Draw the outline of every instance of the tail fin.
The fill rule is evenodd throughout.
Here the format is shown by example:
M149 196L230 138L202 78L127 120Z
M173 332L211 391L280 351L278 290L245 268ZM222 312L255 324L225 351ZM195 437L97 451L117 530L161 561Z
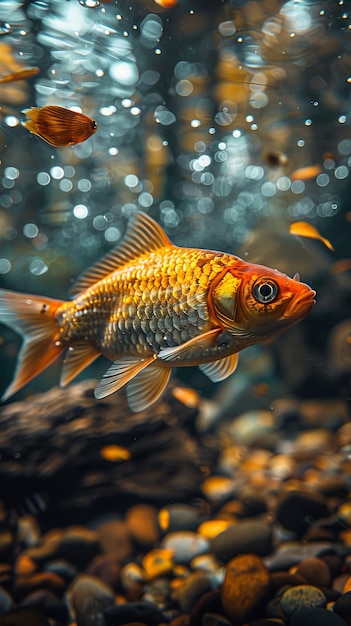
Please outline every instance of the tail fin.
M64 349L59 342L58 324L54 317L58 307L62 305L63 301L4 290L0 290L0 322L17 332L23 337L23 343L18 358L18 362L13 380L6 390L2 398L3 401L9 398L54 361Z

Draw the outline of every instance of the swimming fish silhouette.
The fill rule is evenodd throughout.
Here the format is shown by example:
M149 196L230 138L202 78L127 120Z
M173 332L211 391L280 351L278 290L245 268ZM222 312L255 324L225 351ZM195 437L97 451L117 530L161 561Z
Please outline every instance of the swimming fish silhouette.
M22 122L22 125L27 128L30 132L37 135L51 145L57 147L71 146L84 141L94 134L98 127L96 121L89 117L81 113L60 106L52 105L41 107L32 107L23 111L29 119Z
M127 395L130 408L134 411L143 410L155 402L166 388L172 367L196 365L213 381L222 381L235 370L241 349L271 337L299 322L309 311L314 303L315 290L300 282L297 275L292 279L276 270L246 262L230 254L208 250L175 247L160 226L144 213L136 213L130 218L124 239L120 245L78 279L73 290L74 299L66 302L40 296L26 295L4 290L0 291L0 321L24 336L14 379L5 392L3 399L7 399L53 362L61 353L66 352L60 383L64 386L102 353L113 362L95 389L95 397L102 398L118 390L127 383Z

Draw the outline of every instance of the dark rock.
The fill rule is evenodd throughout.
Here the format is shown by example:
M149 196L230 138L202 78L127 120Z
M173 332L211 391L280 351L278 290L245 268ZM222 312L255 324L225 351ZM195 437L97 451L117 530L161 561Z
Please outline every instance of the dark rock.
M14 537L11 531L5 530L0 530L0 563L7 563L11 559L14 542Z
M21 606L30 606L39 608L46 616L62 624L66 624L69 623L70 619L68 608L64 601L59 599L56 595L49 591L45 590L38 590L26 596L21 602Z
M313 494L296 491L291 491L284 496L278 505L276 512L276 517L282 526L288 530L300 533L304 532L315 520L328 516L328 509L323 499Z
M307 582L318 587L328 587L331 582L331 577L329 568L327 564L321 559L317 557L309 557L301 561L295 570L295 574L302 576Z
M38 589L45 589L61 595L66 587L66 582L58 575L51 572L34 572L36 573L25 575L19 575L15 580L13 593L16 599L20 599L29 593Z
M97 555L91 562L88 566L86 572L91 575L96 577L101 580L114 590L116 590L119 585L120 581L120 574L121 568L119 560L115 557L107 554L102 555Z
M277 572L271 573L270 578L270 583L272 592L276 593L283 587L287 585L292 586L300 585L306 583L306 580L302 576L295 573L281 571Z
M17 609L6 614L7 615L0 616L0 626L50 626L50 623L47 618L38 608L33 607L23 608Z
M185 504L179 503L169 505L161 509L158 514L158 524L161 531L165 533L184 530L195 531L203 520L203 516L199 515L199 510L195 507Z
M98 553L101 552L101 548L98 539L97 533L84 527L69 527L64 532L57 548L57 558L69 561L71 564L75 565L78 569L83 570Z
M43 569L45 571L52 572L58 575L69 584L75 578L78 573L78 569L73 565L67 561L61 559L57 559L48 562L44 564Z
M289 626L345 626L346 624L345 620L335 613L329 610L321 608L305 608L297 611L293 614L289 623Z
M211 590L212 586L209 578L206 574L199 572L194 572L187 577L184 581L174 592L174 597L177 601L183 613L189 613L196 602L205 594Z
M323 556L326 554L335 554L335 546L330 542L324 542L303 543L299 541L283 542L278 546L273 554L266 557L264 561L270 571L277 571L286 570L300 562L305 558L313 556Z
M10 611L13 606L13 600L10 594L4 587L0 586L0 615L1 615Z
M104 611L104 615L106 626L118 626L134 622L141 622L149 626L157 626L162 623L169 621L164 613L161 611L154 605L148 602L133 602L135 603L119 604L115 605L108 608Z
M112 589L97 578L86 574L80 574L75 579L67 591L67 598L70 610L76 621L78 626L105 626L103 615L104 610L114 604L115 599Z
M200 597L191 609L190 614L190 626L203 626L203 619L205 614L210 615L214 614L217 616L221 615L223 619L227 619L223 615L223 609L222 605L221 592L217 590L213 590L206 593Z
M231 622L226 618L222 615L220 615L213 613L204 613L203 617L202 618L201 626L231 626Z
M268 523L255 520L244 520L230 526L224 531L212 539L211 543L212 551L216 558L226 563L237 554L252 553L263 557L272 551L272 531L271 527Z
M351 591L348 591L339 597L336 601L333 608L334 612L339 615L343 618L350 624L351 618Z
M297 586L291 587L284 592L280 600L282 611L289 618L298 610L302 608L313 607L325 607L327 600L323 592L315 586L309 585L301 585Z

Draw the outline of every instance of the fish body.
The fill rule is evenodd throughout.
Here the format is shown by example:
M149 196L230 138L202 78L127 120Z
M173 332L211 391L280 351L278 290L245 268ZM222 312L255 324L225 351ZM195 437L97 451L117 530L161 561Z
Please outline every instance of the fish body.
M38 74L40 71L38 67L29 67L11 72L0 77L0 82L1 84L19 81L29 78Z
M94 134L97 129L97 123L91 118L81 113L60 106L52 105L41 107L33 107L23 111L29 119L22 122L22 125L27 128L30 132L38 136L51 145L57 147L71 146L84 141Z
M101 353L113 362L94 391L96 397L101 398L116 391L127 383L127 394L130 407L136 411L144 409L156 401L166 387L172 367L197 365L215 382L224 379L236 369L239 350L273 336L301 320L313 306L315 293L310 287L275 270L246 262L236 256L216 251L175 247L159 226L145 214L137 213L130 219L123 243L81 277L75 283L73 300L65 302L7 291L0 292L0 321L12 327L24 336L24 342L14 380L6 391L4 398L8 398L65 351L66 355L62 369L61 384L66 385Z

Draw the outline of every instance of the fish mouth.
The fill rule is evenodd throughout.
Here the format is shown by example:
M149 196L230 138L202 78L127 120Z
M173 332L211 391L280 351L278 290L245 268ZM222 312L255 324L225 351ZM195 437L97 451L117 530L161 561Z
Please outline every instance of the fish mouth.
M304 317L308 313L311 308L316 302L315 298L316 292L308 287L306 286L308 290L304 291L294 300L292 308L286 312L285 316Z

